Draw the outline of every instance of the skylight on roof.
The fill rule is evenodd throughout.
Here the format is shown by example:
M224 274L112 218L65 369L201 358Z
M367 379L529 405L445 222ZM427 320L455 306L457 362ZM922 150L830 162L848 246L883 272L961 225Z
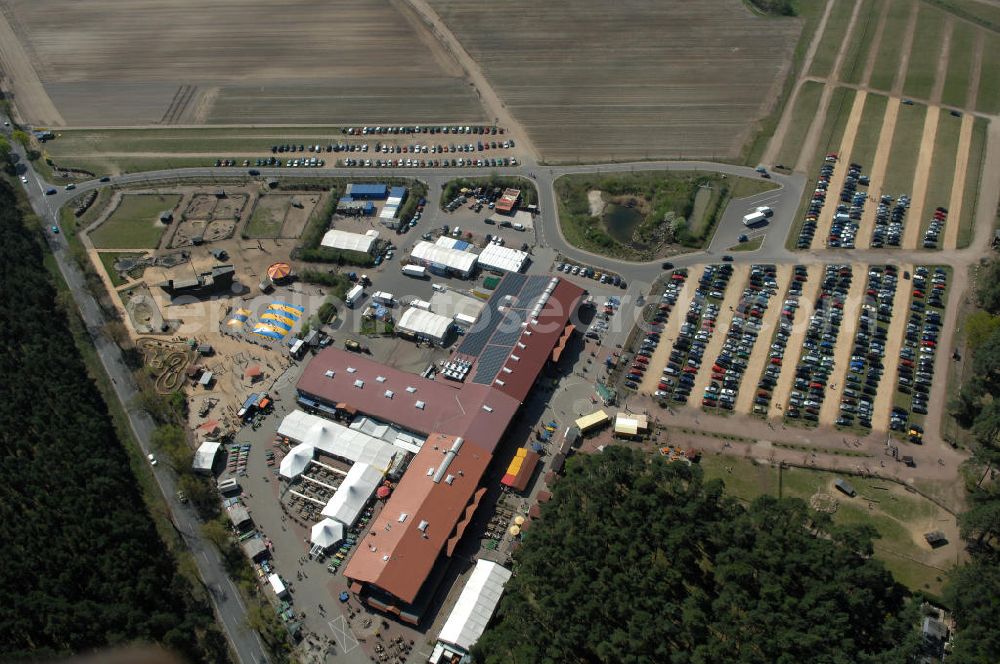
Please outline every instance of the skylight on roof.
M389 399L393 399L394 393L392 390L387 390L384 392L384 396Z
M364 384L363 380L358 379L354 381L354 386L358 388L363 388Z
M350 373L356 373L357 371L357 369L349 366L348 368L347 366L347 372Z
M429 521L423 520L418 524L418 529L423 532L427 532L426 531L429 525Z
M379 375L381 376L377 376L376 380L381 383L386 381L386 378L387 377Z
M419 400L415 402L415 407L419 409L424 410L426 405L424 401Z
M416 388L411 386L407 386L406 389L406 390L408 393L412 393L416 392Z
M327 370L324 375L329 378L333 378L335 376L335 372L332 370Z
M403 522L408 518L408 513L402 512L401 512L398 518L398 522L402 523Z

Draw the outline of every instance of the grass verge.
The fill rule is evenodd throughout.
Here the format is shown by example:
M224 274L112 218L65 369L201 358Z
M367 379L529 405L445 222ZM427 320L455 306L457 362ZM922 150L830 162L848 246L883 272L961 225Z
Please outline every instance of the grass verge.
M964 107L968 99L968 91L972 70L973 61L975 56L976 35L978 31L975 27L963 21L956 21L950 45L948 69L942 92L942 104Z
M792 117L786 132L784 140L777 154L776 163L794 167L811 124L816 115L824 85L815 81L805 81L800 88L792 113Z
M911 0L885 0L892 2L882 36L879 44L870 82L871 89L887 91L891 90L899 67L899 62L910 11L915 8L916 3Z
M973 127L969 153L969 161L967 169L964 195L957 240L957 248L967 248L971 242L974 231L974 224L981 186L982 167L985 157L988 122L985 118L976 118Z
M926 106L918 105L901 105L897 119L888 161L882 191L894 195L905 193L911 194L917 158L919 153L923 128L927 110Z
M919 13L903 89L905 95L925 99L929 99L934 85L938 63L942 55L942 41L947 17L945 13L935 7L927 5L920 5Z
M839 51L847 36L847 32L854 6L854 2L835 2L828 19L824 33L821 37L808 74L813 76L822 77L830 76Z
M104 222L91 233L91 240L96 248L120 248L125 249L156 248L166 227L159 220L159 216L162 211L171 210L180 202L182 196L175 194L126 194L117 208Z

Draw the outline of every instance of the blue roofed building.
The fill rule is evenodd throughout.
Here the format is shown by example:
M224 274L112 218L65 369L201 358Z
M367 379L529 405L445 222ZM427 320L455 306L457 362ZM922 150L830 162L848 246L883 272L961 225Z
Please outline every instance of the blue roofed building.
M383 200L387 198L389 190L388 186L384 184L360 183L351 183L346 186L345 196L352 198L354 200Z

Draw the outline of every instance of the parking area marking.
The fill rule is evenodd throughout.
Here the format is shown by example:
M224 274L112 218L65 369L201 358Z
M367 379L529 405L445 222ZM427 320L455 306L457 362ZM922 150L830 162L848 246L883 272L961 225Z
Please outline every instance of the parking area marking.
M940 111L940 106L929 106L927 109L912 188L911 202L904 231L902 246L905 249L916 249L920 241L923 210L927 192L927 187L931 172L931 166Z
M851 263L852 279L844 305L844 313L843 322L838 334L833 356L834 357L833 370L827 385L819 416L819 426L832 425L839 415L840 395L854 345L858 321L864 299L867 280L868 264Z
M695 377L695 381L691 391L690 405L701 408L701 401L707 387L711 381L712 367L719 355L724 343L735 313L735 308L738 303L747 284L750 266L743 264L735 267L727 285L713 332L706 346L701 365Z
M871 238L875 223L881 189L885 176L901 100L897 97L889 97L885 111L870 176L869 194L873 200L864 209L856 240L856 246L860 249L870 249Z
M836 197L827 200L819 216L817 223L817 229L812 241L812 249L818 249L824 247L829 236L834 215L839 202L839 198L849 167L849 159L856 137L867 95L865 91L859 90L856 94L838 151L839 161L836 166L827 191L829 197Z
M357 639L352 633L343 616L338 616L337 618L330 620L328 624L336 640L341 652L345 654L357 648L360 645Z
M750 413L757 390L757 383L760 379L764 366L768 359L769 350L780 316L784 299L787 294L793 268L793 264L779 264L777 268L778 293L770 301L762 319L762 328L759 333L738 391L735 412L742 413Z
M970 153L972 133L974 122L973 115L965 114L962 119L951 193L949 201L949 223L946 223L945 228L943 248L948 251L957 248L958 231L961 224L961 218Z
M677 303L671 312L661 332L660 340L650 359L649 368L640 384L640 393L652 394L657 388L663 370L667 365L673 343L679 333L681 325L684 321L688 305L698 284L698 277L703 269L703 265L692 265L688 270L688 276L679 292Z
M904 271L913 272L913 264L897 266L899 270L899 279L892 303L892 317L887 332L885 355L883 359L883 371L872 409L872 431L888 432L890 413L896 388L895 386L904 332L909 316L908 304L912 290L912 281L904 278Z
M825 264L809 264L807 268L807 280L800 300L801 306L795 316L793 334L786 348L786 354L782 361L782 367L773 395L768 416L773 419L782 419L795 378L796 368L803 350L803 337L808 328L809 320L815 310L815 305L823 278Z

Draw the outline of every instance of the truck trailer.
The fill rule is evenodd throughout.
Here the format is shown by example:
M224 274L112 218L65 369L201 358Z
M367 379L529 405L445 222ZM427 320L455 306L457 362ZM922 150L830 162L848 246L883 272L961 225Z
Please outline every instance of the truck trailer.
M755 211L754 213L748 214L743 217L743 222L747 227L757 224L761 223L766 220L767 216L763 212Z
M404 275L416 278L427 278L427 271L425 267L412 264L403 265L401 270Z
M372 300L377 303L387 306L392 306L394 302L394 297L391 293L380 291L376 291L372 296Z
M355 284L348 292L345 299L346 306L353 308L355 305L364 295L363 288L360 284Z

